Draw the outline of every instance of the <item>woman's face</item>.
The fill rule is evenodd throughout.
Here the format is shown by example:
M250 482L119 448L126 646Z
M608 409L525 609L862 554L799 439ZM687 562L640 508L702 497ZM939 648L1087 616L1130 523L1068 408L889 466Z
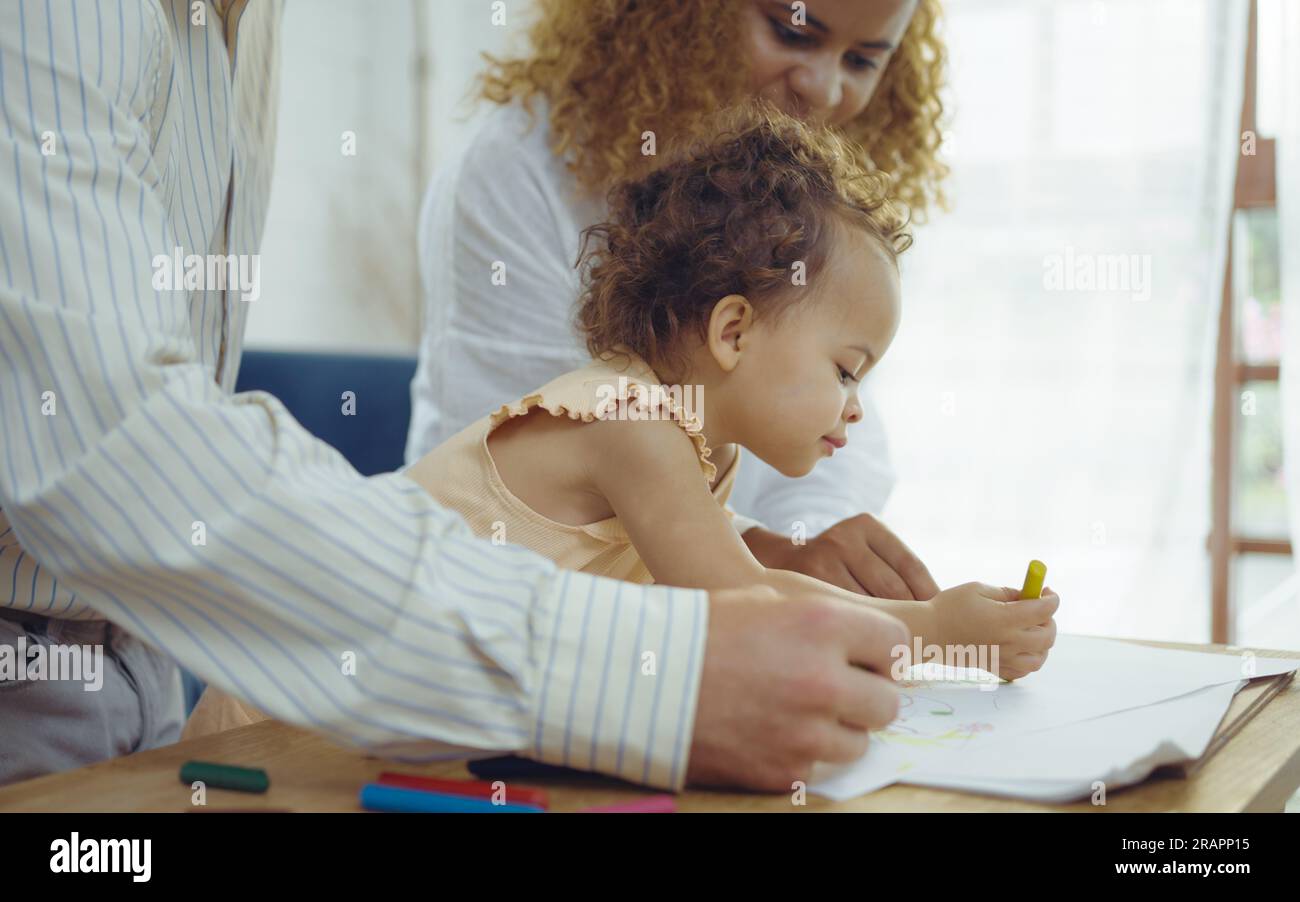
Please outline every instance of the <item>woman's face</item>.
M751 69L751 92L772 102L784 111L809 121L838 126L849 122L865 109L877 86L884 69L901 41L919 0L806 0L802 4L783 0L748 0L743 11L742 34Z

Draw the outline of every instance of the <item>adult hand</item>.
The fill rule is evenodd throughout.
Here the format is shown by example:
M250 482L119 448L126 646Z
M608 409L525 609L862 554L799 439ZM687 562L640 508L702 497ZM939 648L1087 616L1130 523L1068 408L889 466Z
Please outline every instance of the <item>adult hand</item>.
M747 530L742 537L756 558L766 567L796 571L854 592L881 598L912 600L930 599L939 593L939 589L929 571L916 555L881 521L869 513L863 513L839 522L803 544L795 544L791 538L759 528Z
M897 619L860 605L823 595L783 596L767 586L710 592L709 626L687 780L696 785L733 786L770 791L790 791L795 780L807 781L815 761L846 762L858 759L867 748L868 730L883 728L897 716L899 692L889 677L894 649L911 641L907 629Z

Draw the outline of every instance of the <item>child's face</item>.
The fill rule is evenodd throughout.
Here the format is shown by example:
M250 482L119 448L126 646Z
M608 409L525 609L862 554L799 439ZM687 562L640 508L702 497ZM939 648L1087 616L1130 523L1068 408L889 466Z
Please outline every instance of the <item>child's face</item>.
M840 230L827 264L801 289L814 293L780 315L756 322L741 342L742 352L731 375L726 395L742 402L730 404L726 416L738 442L788 477L802 476L845 444L847 425L862 418L858 395L861 380L889 348L900 321L900 296L897 266L874 240L856 231Z

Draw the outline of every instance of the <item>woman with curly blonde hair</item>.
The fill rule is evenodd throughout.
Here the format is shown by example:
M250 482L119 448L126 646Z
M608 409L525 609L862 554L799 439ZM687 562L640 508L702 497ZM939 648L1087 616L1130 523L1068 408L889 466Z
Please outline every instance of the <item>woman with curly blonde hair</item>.
M844 153L890 174L892 192L918 216L942 201L941 182L947 171L937 158L945 51L937 35L939 0L540 0L525 55L488 60L477 93L490 104L476 135L435 174L421 214L420 252L427 307L406 459L414 461L505 401L582 365L588 358L573 317L582 286L576 262L582 230L608 219L607 191L620 180L641 177L656 168L659 146L688 137L705 137L714 112L755 97L843 139ZM939 591L925 566L877 518L893 483L884 433L868 394L862 396L862 417L847 431L848 446L809 476L795 479L757 462L739 475L731 497L743 541L763 565L805 573L854 592L901 599L929 599Z

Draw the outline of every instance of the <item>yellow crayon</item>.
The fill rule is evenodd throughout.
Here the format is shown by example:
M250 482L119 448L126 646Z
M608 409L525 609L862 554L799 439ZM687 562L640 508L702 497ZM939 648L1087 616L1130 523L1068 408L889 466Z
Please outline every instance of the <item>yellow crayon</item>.
M1020 592L1020 600L1040 598L1046 574L1046 566L1040 560L1030 560L1023 586ZM1013 680L1004 678L1009 684Z
M1031 559L1020 595L1021 600L1041 597L1046 571L1046 566L1040 561Z

